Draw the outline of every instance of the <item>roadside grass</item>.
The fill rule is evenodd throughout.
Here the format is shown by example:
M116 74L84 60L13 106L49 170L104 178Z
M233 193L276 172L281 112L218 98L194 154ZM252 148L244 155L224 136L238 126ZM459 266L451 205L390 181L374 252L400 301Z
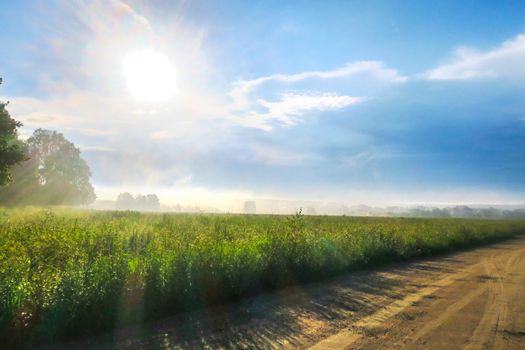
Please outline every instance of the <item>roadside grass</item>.
M235 301L245 297L295 284L321 279L370 266L441 253L468 246L507 238L525 232L525 220L432 219L308 216L234 215L146 214L134 212L101 212L60 209L29 208L0 209L0 341L7 347L45 343L106 330L132 323L139 323L206 306Z

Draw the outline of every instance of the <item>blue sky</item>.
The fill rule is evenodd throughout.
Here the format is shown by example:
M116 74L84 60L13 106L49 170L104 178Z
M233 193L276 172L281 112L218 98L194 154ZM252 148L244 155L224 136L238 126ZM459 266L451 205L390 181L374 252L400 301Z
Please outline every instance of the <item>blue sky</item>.
M23 122L22 137L39 127L60 130L81 149L92 170L94 184L100 198L111 198L121 190L156 191L164 202L210 203L218 207L235 199L264 197L372 203L524 203L525 197L525 3L521 1L300 1L296 2L262 1L50 1L12 1L2 5L0 16L0 74L4 79L0 97L10 100L10 114ZM122 66L129 55L151 51L174 67L177 92L155 102L135 96Z

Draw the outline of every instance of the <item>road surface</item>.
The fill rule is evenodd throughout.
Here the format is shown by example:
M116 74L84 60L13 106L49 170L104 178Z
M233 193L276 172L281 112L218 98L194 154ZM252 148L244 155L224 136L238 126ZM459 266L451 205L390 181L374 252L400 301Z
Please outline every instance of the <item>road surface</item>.
M391 265L374 271L353 273L325 282L290 288L274 294L267 294L246 300L240 303L190 313L151 324L122 329L114 333L80 340L57 346L61 348L120 348L211 349L414 349L525 349L525 237L520 237L506 242L435 258Z

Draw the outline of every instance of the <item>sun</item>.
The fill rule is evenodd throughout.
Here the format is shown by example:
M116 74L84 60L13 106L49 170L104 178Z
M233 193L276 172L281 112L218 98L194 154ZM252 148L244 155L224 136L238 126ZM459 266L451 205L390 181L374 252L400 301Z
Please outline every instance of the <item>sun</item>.
M128 54L123 61L124 75L129 89L135 98L145 101L156 102L162 101L171 97L177 92L176 77L176 72L173 64L166 56L154 51L148 50L146 51L140 51Z

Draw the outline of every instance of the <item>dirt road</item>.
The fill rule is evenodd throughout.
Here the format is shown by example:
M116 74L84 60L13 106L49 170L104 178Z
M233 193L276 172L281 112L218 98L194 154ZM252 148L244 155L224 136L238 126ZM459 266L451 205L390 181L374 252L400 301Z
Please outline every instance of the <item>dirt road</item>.
M428 282L416 291L353 323L346 329L326 338L314 345L309 349L453 349L525 349L525 243L523 239L464 254L459 254L451 258L457 260L449 265L464 265L460 270L427 278Z
M327 282L292 288L273 294L264 295L235 304L191 313L152 324L124 329L114 333L60 345L60 348L74 347L93 348L123 348L266 349L465 349L525 349L525 236L506 242L442 257L394 265L374 271L352 273Z

